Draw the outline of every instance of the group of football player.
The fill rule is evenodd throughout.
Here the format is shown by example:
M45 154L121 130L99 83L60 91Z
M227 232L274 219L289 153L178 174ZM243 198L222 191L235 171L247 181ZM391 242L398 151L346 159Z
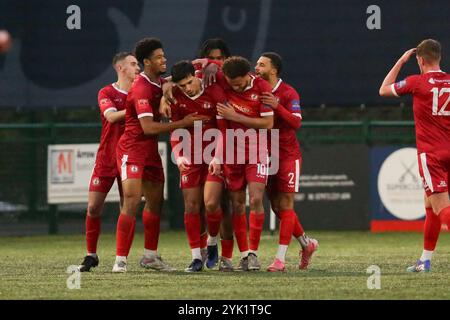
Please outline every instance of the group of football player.
M294 208L294 195L298 190L302 159L296 131L301 125L300 97L296 90L280 78L283 65L280 55L274 52L262 53L253 69L246 58L232 55L225 42L218 38L205 41L196 60L185 60L174 63L167 78L162 77L168 71L162 42L156 38L145 38L136 43L134 51L115 54L112 64L118 76L117 81L101 89L97 97L102 121L102 132L94 169L90 182L86 220L87 254L79 267L80 272L88 271L99 264L97 245L101 227L101 213L107 195L117 178L121 199L116 234L116 258L112 272L127 272L127 259L134 237L137 212L144 196L145 203L142 213L144 232L144 252L139 264L144 268L162 271L174 270L158 253L161 214L164 200L164 172L158 148L158 134L170 133L173 162L178 166L184 203L184 222L192 258L185 272L197 272L218 266L219 271L244 271L261 270L258 251L265 218L263 199L266 193L272 208L279 220L279 246L273 263L266 268L269 272L286 271L286 252L293 236L300 244L298 268L307 269L313 254L318 249L318 241L306 236ZM234 267L232 261L235 238L240 254L239 265ZM247 222L246 206L251 207ZM270 140L275 131L277 139ZM221 255L218 249L219 236Z

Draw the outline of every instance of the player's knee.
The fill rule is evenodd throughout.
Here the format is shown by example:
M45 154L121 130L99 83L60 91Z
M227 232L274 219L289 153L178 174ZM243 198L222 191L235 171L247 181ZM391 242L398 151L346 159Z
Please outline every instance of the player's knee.
M97 204L93 204L89 203L87 209L87 215L94 218L98 217L102 214L101 213L102 206Z
M186 200L185 201L185 212L190 213L199 213L200 211L200 202L196 200L192 200L188 199Z
M292 195L281 196L279 203L278 208L280 211L289 210L293 209L293 203L294 205L293 197L290 196Z
M221 206L220 205L220 201L219 203L218 199L206 199L205 202L205 209L207 213L214 213L220 210Z
M232 205L233 213L240 213L245 212L245 202L240 202L241 201L237 202L234 202Z
M258 207L262 205L263 198L262 194L256 193L257 194L250 195L250 199L249 200L251 209L252 208Z

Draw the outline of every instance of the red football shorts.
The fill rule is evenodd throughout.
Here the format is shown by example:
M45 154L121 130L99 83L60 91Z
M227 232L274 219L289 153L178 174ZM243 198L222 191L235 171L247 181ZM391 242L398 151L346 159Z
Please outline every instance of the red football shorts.
M162 167L158 167L145 165L141 163L133 162L128 161L127 155L123 155L122 158L117 160L118 167L120 168L120 173L122 181L129 179L140 179L153 182L164 182L164 172Z
M241 191L245 189L248 183L252 182L256 182L260 183L267 184L268 174L268 165L265 163L259 163L255 164L224 164L224 172L226 184L227 189L231 191Z
M183 172L180 172L180 188L185 189L198 187L204 185L206 181L213 182L223 183L223 177L210 174L208 170L209 165L205 164L192 164L188 166L188 169Z
M299 191L299 185L301 169L302 159L301 158L293 160L279 160L279 168L277 172L269 176L268 181L268 189L270 189L270 192L294 193Z
M418 154L419 170L420 175L422 179L423 185L427 196L437 193L448 192L448 182L450 167L449 161L441 161L435 156L431 154L427 153L422 153Z

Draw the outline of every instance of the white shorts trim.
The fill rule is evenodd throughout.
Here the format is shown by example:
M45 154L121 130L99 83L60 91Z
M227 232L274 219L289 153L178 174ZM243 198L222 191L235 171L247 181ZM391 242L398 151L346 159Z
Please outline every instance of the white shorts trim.
M260 113L260 116L264 117L267 116L273 116L274 114L274 112L273 111L270 111L266 112Z
M295 161L295 186L294 191L297 192L299 191L299 186L300 166L300 161L301 160L297 159Z
M128 155L123 155L122 159L120 160L122 161L121 168L121 177L122 181L125 181L127 178L127 165Z
M434 192L434 190L431 176L429 171L427 165L426 153L421 153L420 156L422 169L424 176L425 182L426 180L427 185L431 192Z

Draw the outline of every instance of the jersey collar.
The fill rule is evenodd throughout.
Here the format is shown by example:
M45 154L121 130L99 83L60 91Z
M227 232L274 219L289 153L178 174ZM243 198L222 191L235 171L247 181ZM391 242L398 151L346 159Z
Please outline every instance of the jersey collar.
M249 85L243 90L244 92L252 88L253 88L253 84L255 79L255 76L254 75L250 75L251 79L252 78Z
M160 88L161 88L161 83L157 83L150 80L151 79L147 77L144 72L141 72L140 75L142 76L148 81L152 84Z
M128 94L128 92L119 88L116 83L112 83L113 88L119 92L126 95Z
M272 90L272 94L273 93L278 89L282 82L282 79L280 78L275 86Z
M444 71L440 70L432 70L425 73L439 72L444 73Z

